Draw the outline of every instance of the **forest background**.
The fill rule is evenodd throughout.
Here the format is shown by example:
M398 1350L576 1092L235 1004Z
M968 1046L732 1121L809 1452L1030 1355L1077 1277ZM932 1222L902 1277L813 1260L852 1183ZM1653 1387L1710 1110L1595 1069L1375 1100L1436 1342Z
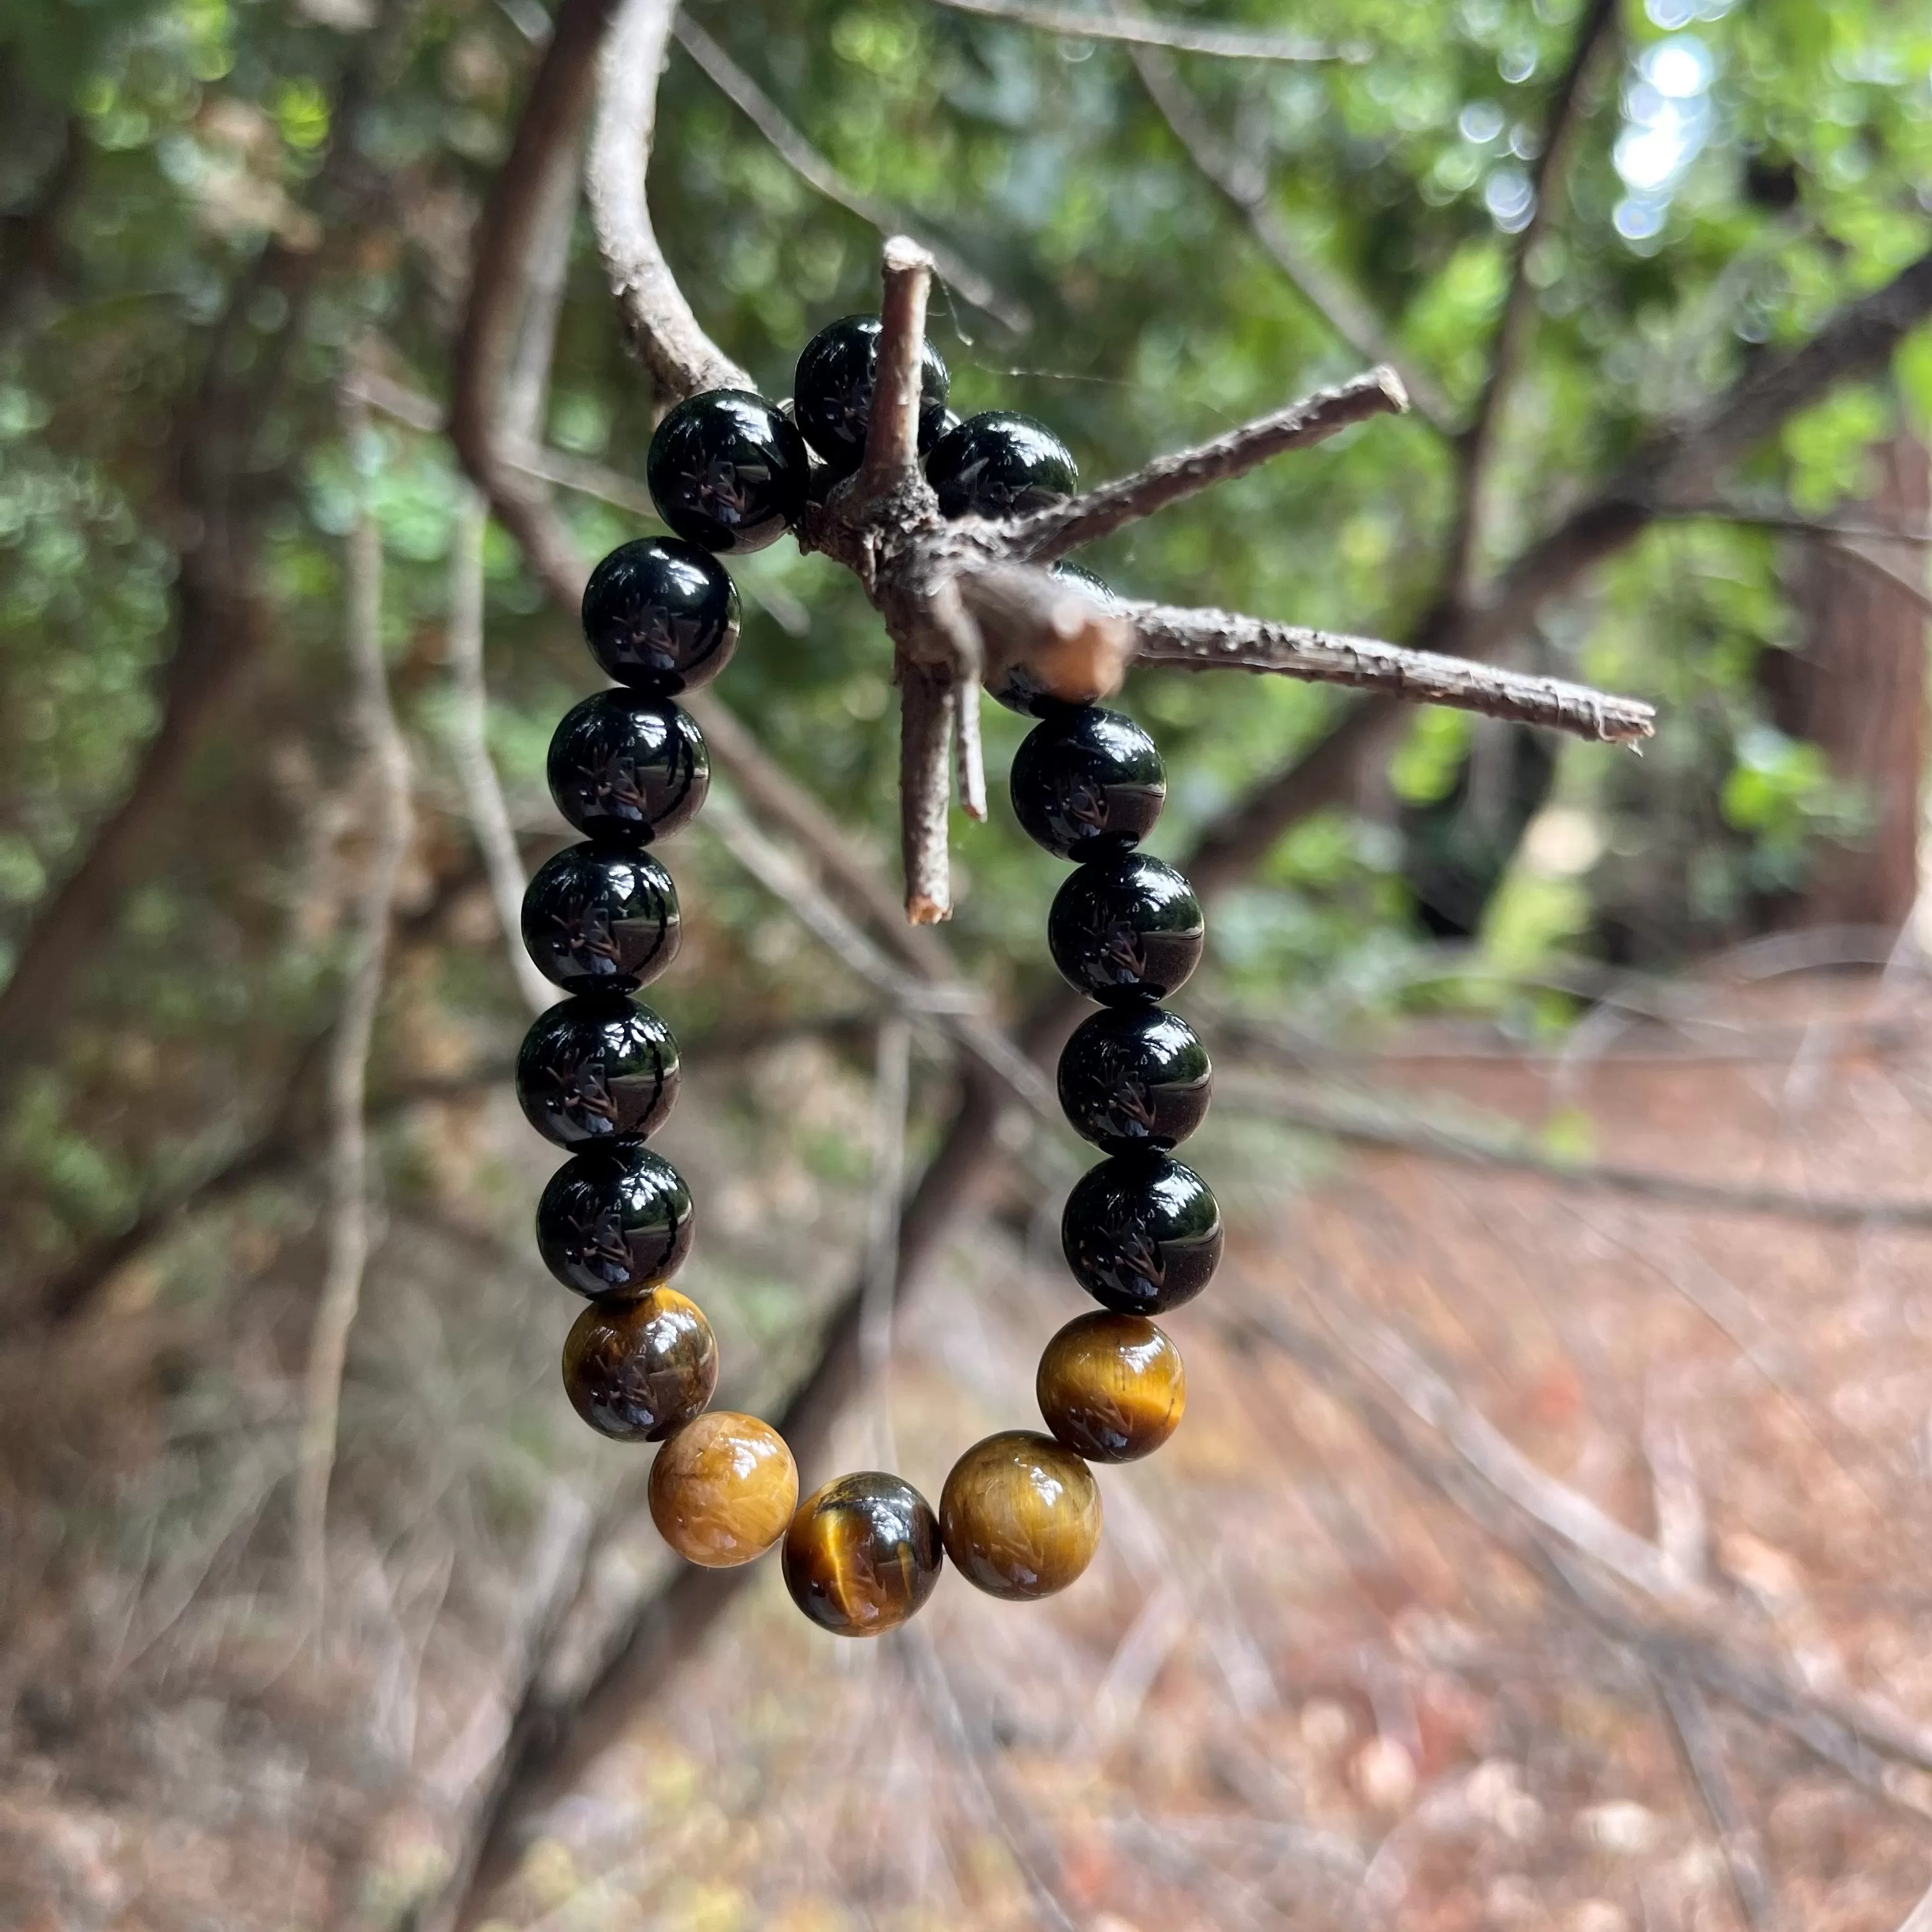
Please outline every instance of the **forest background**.
M934 250L932 329L962 410L1024 409L1052 424L1092 484L1379 364L1413 405L1135 525L1082 556L1122 594L1222 607L1559 675L1654 704L1642 755L1286 678L1143 668L1121 700L1160 739L1173 780L1156 845L1210 903L1209 962L1184 1002L1223 1072L1222 1104L1199 1144L1235 1233L1212 1312L1178 1321L1194 1406L1172 1464L1110 1477L1109 1555L1051 1610L963 1601L956 1577L926 1634L830 1659L764 1570L744 1588L672 1574L641 1516L641 1461L586 1435L556 1386L571 1309L532 1251L527 1217L550 1163L507 1095L528 974L504 940L518 879L568 836L548 801L542 754L556 718L595 682L567 596L572 566L655 527L642 456L664 398L628 344L574 162L591 135L598 46L665 19L663 0L35 0L0 4L0 1922L75 1926L1894 1925L1925 1888L1932 1815L1926 1029L1918 907L1932 428L1932 22L1887 0L1317 0L1154 14L1030 1L700 0L670 22L649 205L703 327L771 396L818 326L877 303L883 234ZM1042 918L1058 868L1020 833L1004 796L1024 720L985 708L992 811L952 824L955 910L940 938L895 913L898 701L879 622L855 580L788 542L737 564L745 634L718 696L730 736L710 810L668 848L686 920L676 971L652 992L685 1050L685 1094L663 1144L699 1197L698 1259L735 1401L788 1420L808 1486L896 1443L935 1495L950 1455L976 1432L1028 1420L1027 1363L1073 1311L1052 1224L1078 1159L1070 1135L1030 1126L946 1022L949 988L1050 1068L1064 1010ZM514 282L520 351L500 394L475 393L478 316ZM544 130L553 160L521 260L509 220ZM900 1302L896 1348L860 1346L862 1297Z

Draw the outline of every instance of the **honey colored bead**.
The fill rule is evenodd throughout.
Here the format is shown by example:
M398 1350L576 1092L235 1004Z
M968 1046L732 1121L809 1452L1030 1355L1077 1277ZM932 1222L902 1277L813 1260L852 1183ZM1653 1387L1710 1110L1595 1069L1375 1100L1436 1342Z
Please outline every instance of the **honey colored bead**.
M858 1637L878 1635L907 1621L931 1596L944 1560L938 1519L922 1496L900 1478L880 1472L860 1472L836 1479L818 1490L800 1508L786 1535L783 1555L784 1578L795 1602L811 1620L834 1634Z
M726 1410L701 1414L670 1434L657 1454L647 1487L652 1519L668 1544L686 1558L705 1567L732 1567L752 1561L767 1550L784 1534L798 1499L798 1477L791 1452L777 1432L758 1418Z
M1121 1463L1145 1456L1161 1446L1178 1426L1185 1407L1185 1377L1180 1353L1161 1329L1141 1317L1102 1312L1078 1317L1054 1334L1042 1352L1036 1378L1036 1394L1042 1413L1052 1433L1062 1444L1088 1460Z
M716 1340L707 1320L695 1304L674 1289L659 1286L632 1300L604 1300L586 1308L572 1326L563 1348L562 1368L566 1390L577 1412L591 1427L617 1441L658 1441L703 1412L715 1390L719 1368Z
M939 1520L946 1553L969 1581L992 1594L1013 1601L1042 1598L1066 1588L1083 1573L1098 1546L1102 1517L1099 1490L1084 1460L1051 1437L1031 1431L1008 1431L991 1436L968 1450L951 1470L943 1490Z

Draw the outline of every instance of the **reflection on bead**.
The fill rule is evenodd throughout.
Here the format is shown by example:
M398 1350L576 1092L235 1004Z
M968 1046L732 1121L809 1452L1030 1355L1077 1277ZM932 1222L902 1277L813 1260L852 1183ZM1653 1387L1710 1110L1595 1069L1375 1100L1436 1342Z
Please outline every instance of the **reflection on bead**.
M857 314L847 316L818 332L800 355L794 376L794 411L799 430L836 478L856 472L862 458L872 404L880 321L878 316ZM916 448L922 453L931 449L942 433L950 379L944 361L929 340L923 344Z
M669 873L649 854L587 842L560 850L538 868L526 890L522 908L522 935L530 957L547 977L568 991L628 990L657 977L675 958L681 936L676 892Z
M654 434L646 455L646 485L661 517L680 536L713 551L745 553L762 548L779 537L804 506L809 470L808 453L796 426L764 398L748 392L722 388L688 398L667 413Z
M664 1122L675 1100L680 1078L678 1048L669 1028L653 1011L621 994L591 993L550 1006L532 1024L519 1052L516 1072L517 1095L526 1117L538 1132L558 1144L572 1147L596 1142L648 1136Z
M934 446L926 464L926 478L936 493L942 515L953 518L970 514L991 518L1006 518L1051 506L1072 495L1077 487L1078 470L1066 447L1050 429L1033 418L1015 412L993 411L969 417Z
M1047 1426L1061 1443L1089 1461L1122 1462L1144 1456L1161 1446L1179 1426L1185 1404L1185 1378L1180 1354L1169 1338L1154 1324L1136 1316L1099 1311L1078 1318L1055 1334L1042 1352L1036 1377L1036 1396Z
M561 721L550 744L546 770L551 794L564 818L586 835L637 844L679 830L697 814L707 794L710 768L706 747L694 719L668 700L618 688L598 692L576 705Z
M1068 1038L1058 1062L1058 1088L1064 1112L1078 1133L1110 1154L1174 1147L1195 1131L1207 1113L1211 1093L1211 1069L1207 1052L1185 1020L1161 1006L1109 1007L1091 1016Z
M1204 924L1198 900L1184 877L1157 860L1136 852L1122 858L1082 865L1062 885L1048 914L1048 944L1054 962L1070 983L1090 998L1110 1006L1165 998L1186 982L1200 960L1204 942Z
M1084 1460L1052 1438L1034 1431L996 1433L968 1449L950 1472L942 1492L940 1519L946 1553L970 1582L994 1596L1015 1600L1044 1598L1068 1586L1085 1570L1099 1544L1102 1513L1099 1490Z
M635 539L608 554L594 570L583 597L581 622L591 653L605 674L622 685L666 696L707 684L722 670L733 652L740 630L738 592L724 568L704 550L676 538Z
M1077 1280L1102 1306L1124 1313L1155 1314L1179 1306L1200 1293L1211 1277L1222 1251L1223 1232L1216 1198L1197 1174L1164 1154L1149 1153L1117 1156L1089 1170L1070 1194L1062 1218L1063 1251Z
M1166 790L1164 763L1153 740L1131 718L1096 706L1069 707L1046 716L1026 738L1014 757L1010 781L1011 800L1021 824L1036 843L1057 856L1083 861L1122 856L1153 829L1162 809Z
M905 1622L925 1604L937 1582L943 1556L938 1520L930 1506L911 1485L891 1474L868 1471L837 1478L813 1493L799 1509L785 1537L782 1566L787 1587L800 1609L815 1623L835 1634L852 1636L876 1636Z
M688 1189L676 1169L638 1141L623 1141L580 1152L558 1170L544 1190L536 1213L537 1240L543 1260L559 1282L590 1298L645 1289L668 1280L687 1256L693 1237L693 1209Z
M711 1411L697 1417L670 1434L658 1452L649 1478L648 1499L652 1520L668 1544L689 1561L708 1568L732 1567L752 1561L771 1547L786 1531L797 1502L799 1479L791 1452L776 1430L754 1417L728 1411Z
M564 1384L571 1402L586 1423L606 1436L620 1441L657 1441L704 1411L716 1388L718 1370L718 1350L713 1331L698 1306L674 1288L658 1286L634 1299L607 1298L584 1308L570 1330L562 1355Z

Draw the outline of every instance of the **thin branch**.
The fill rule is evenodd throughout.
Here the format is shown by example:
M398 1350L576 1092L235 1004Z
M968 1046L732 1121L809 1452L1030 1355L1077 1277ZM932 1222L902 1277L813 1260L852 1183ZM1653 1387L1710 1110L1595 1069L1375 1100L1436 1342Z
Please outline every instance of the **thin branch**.
M1192 494L1246 473L1278 454L1317 444L1357 423L1381 414L1401 414L1408 408L1408 396L1395 370L1384 365L1303 399L1201 446L1155 459L1136 472L1004 526L1001 541L1007 555L1030 562L1046 563Z
M1702 1212L1769 1218L1828 1227L1932 1230L1932 1198L1807 1195L1776 1187L1699 1180L1682 1174L1592 1162L1571 1162L1544 1154L1520 1139L1474 1134L1432 1123L1391 1119L1378 1110L1304 1099L1232 1076L1216 1082L1216 1104L1225 1111L1269 1119L1350 1144L1468 1166L1533 1175L1570 1189L1623 1193Z
M1024 26L1053 35L1163 49L1228 58L1269 62L1304 63L1359 59L1364 51L1355 46L1340 48L1298 37L1268 35L1174 23L1118 9L1096 14L1073 9L1031 4L1031 0L934 0L934 3L952 10Z
M898 1466L892 1426L890 1391L901 1210L904 1189L910 1084L910 1025L903 1014L891 1014L880 1022L875 1040L870 1180L859 1340L862 1369L866 1381L874 1466L889 1469Z
M488 508L473 492L467 492L456 516L451 547L447 640L452 688L451 742L470 821L480 853L514 980L525 1003L533 1014L544 1011L559 995L530 961L520 940L520 906L526 878L506 802L488 745L488 697L484 670L484 542L488 522Z
M1775 1932L1780 1916L1761 1839L1742 1808L1705 1695L1688 1670L1665 1667L1653 1675L1684 1764L1712 1823L1741 1914L1751 1932Z
M742 112L789 166L816 192L886 237L917 226L892 206L863 193L846 182L751 76L688 14L680 14L672 29L680 44L725 96ZM1002 293L981 272L945 244L926 236L921 238L940 277L956 293L1016 334L1024 334L1033 326L1031 314L1024 306Z
M874 389L862 464L854 488L850 510L858 515L887 508L911 485L921 487L917 447L927 303L934 262L926 248L908 236L888 236L883 249L880 331L877 345Z
M712 344L698 322L665 261L651 224L646 195L646 176L654 130L658 78L666 57L678 0L620 0L604 52L586 182L594 227L627 337L668 402L720 387L753 388L750 377Z
M1538 294L1529 274L1534 251L1559 216L1565 182L1582 130L1590 94L1589 82L1618 37L1622 0L1591 0L1578 28L1569 62L1551 97L1540 153L1532 176L1532 204L1528 222L1514 239L1506 292L1481 394L1458 446L1460 485L1445 570L1448 595L1458 599L1466 595L1484 526L1498 426L1528 345Z
M1210 610L1190 610L1148 604L1125 604L1121 608L1139 637L1138 662L1195 669L1238 668L1377 691L1409 701L1438 704L1563 730L1591 742L1627 744L1652 736L1656 717L1652 706L1636 700L1609 695L1556 679L1528 675L1382 643Z
M1916 579L1864 547L1863 542L1842 536L1829 538L1831 547L1915 603L1928 614L1932 614L1932 592L1928 592L1922 572Z
M1226 145L1170 61L1159 52L1136 46L1130 55L1147 92L1194 167L1246 222L1256 242L1310 306L1325 321L1341 342L1368 362L1396 368L1420 418L1444 437L1453 434L1456 414L1433 377L1396 350L1389 332L1358 291L1305 248L1272 202L1264 166Z
M902 860L905 883L905 916L916 927L949 920L952 909L950 886L949 831L950 790L950 760L955 692L948 678L908 663L901 668L902 713L900 781Z
M329 1052L328 1075L330 1141L326 1272L308 1358L297 1466L294 1524L298 1578L310 1614L320 1624L326 1574L327 1499L336 1450L342 1378L370 1245L366 1106L368 1060L383 981L394 890L411 835L409 757L389 700L381 638L382 560L380 529L366 502L349 535L345 571L355 731L371 776L374 847L352 932L348 980ZM364 426L352 404L344 408L352 446Z
M1932 548L1932 526L1899 527L1867 521L1807 516L1789 507L1759 506L1720 500L1711 502L1656 506L1654 513L1660 520L1710 520L1784 532Z

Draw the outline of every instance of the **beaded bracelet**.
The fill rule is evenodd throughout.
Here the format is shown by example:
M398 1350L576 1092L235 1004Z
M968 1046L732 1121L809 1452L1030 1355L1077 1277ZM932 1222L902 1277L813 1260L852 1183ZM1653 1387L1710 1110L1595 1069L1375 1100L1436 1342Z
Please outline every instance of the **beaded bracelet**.
M563 1348L564 1387L584 1420L613 1440L659 1443L647 1485L652 1516L668 1544L692 1562L720 1568L750 1562L782 1540L784 1580L805 1614L835 1634L873 1636L903 1622L930 1597L946 1557L980 1589L1013 1600L1052 1594L1080 1576L1098 1546L1102 1504L1089 1465L1144 1457L1174 1432L1184 1406L1184 1370L1173 1342L1150 1320L1197 1295L1215 1270L1223 1236L1212 1191L1171 1152L1204 1118L1212 1084L1208 1054L1186 1022L1160 1004L1192 975L1204 943L1201 907L1184 878L1138 849L1165 802L1165 768L1154 743L1132 720L1094 706L1060 703L1014 674L993 696L1038 720L1012 763L1010 795L1022 826L1045 849L1076 864L1050 910L1048 944L1060 972L1100 1008L1071 1034L1058 1062L1058 1094L1071 1125L1107 1156L1072 1189L1061 1224L1066 1260L1100 1309L1067 1323L1042 1353L1036 1395L1048 1432L1002 1431L967 1449L946 1477L938 1511L898 1476L870 1471L836 1478L799 1504L796 1466L778 1433L756 1417L708 1408L718 1376L717 1342L701 1310L668 1284L692 1246L693 1204L683 1178L645 1143L669 1113L680 1083L677 1046L664 1021L630 996L672 964L680 938L676 886L648 847L696 816L710 779L704 737L674 697L716 678L734 652L740 622L736 590L713 554L760 549L795 523L810 498L857 470L865 448L880 323L853 316L822 330L801 356L789 412L747 392L718 390L686 399L659 424L646 458L649 489L674 538L628 542L600 562L584 594L583 625L592 656L617 685L583 700L559 724L547 760L552 796L585 841L555 854L532 878L523 905L523 939L538 968L570 996L535 1022L518 1055L516 1090L530 1124L572 1156L545 1187L536 1214L538 1250L556 1278L588 1299ZM1071 454L1044 425L1007 412L952 416L944 361L925 346L918 444L943 514L1007 518L1064 500L1078 480ZM1102 601L1111 594L1084 570L1054 566Z

